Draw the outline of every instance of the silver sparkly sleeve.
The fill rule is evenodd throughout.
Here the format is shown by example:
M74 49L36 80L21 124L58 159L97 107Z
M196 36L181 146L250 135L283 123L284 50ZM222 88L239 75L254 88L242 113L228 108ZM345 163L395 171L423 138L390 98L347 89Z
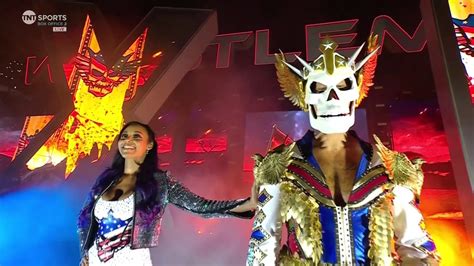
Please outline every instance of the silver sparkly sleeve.
M193 193L172 177L169 177L168 182L168 201L178 207L185 210L199 215L206 218L219 218L228 217L249 218L253 218L253 212L244 212L240 213L229 211L243 203L249 199L232 200L226 201L209 200Z

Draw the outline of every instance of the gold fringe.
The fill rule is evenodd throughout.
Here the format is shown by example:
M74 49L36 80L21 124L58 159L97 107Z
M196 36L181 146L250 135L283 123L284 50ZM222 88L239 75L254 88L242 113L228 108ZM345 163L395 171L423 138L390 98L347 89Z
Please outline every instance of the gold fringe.
M280 189L281 207L280 211L283 222L286 222L292 219L297 223L296 232L296 236L305 254L310 254L313 264L317 265L321 259L322 253L322 245L321 241L322 237L322 228L320 220L319 206L315 199L306 195L303 191L290 182L282 182Z
M279 261L279 265L282 266L311 266L316 264L312 264L312 262L306 259L302 259L291 255L289 251L290 250L285 249L280 252Z
M317 266L315 265L322 266L334 266L334 264L321 262L317 263L317 264L308 259L299 258L291 255L288 250L282 250L280 254L280 259L278 265L283 266Z
M392 204L393 195L389 193L380 198L375 205L370 206L369 234L370 248L369 246L368 256L371 260L371 265L384 266L395 265L392 255L394 248L393 238L394 234L393 227L393 219L392 215L393 203Z

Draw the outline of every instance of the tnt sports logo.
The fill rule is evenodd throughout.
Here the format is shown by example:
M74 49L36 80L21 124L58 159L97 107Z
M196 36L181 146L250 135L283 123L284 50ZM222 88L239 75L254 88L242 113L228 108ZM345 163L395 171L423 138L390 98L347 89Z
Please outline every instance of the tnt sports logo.
M30 25L36 22L36 15L34 11L30 10L26 10L22 15L22 19L25 24Z
M39 14L37 15L34 11L30 10L26 10L22 15L22 19L25 24L30 25L36 23L37 26L47 26L52 27L53 32L67 32L67 14Z

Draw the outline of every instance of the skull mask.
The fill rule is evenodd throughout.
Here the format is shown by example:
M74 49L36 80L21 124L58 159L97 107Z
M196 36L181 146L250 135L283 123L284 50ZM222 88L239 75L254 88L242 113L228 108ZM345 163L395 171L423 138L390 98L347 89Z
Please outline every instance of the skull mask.
M305 108L309 113L310 123L313 128L327 134L347 132L354 123L355 119L354 112L360 96L360 90L355 77L355 72L359 70L370 57L375 54L376 49L363 60L355 65L355 60L363 46L359 47L355 54L349 59L339 54L334 52L337 47L336 43L329 39L324 39L319 48L323 54L310 64L297 57L304 67L302 72L285 62L284 63L303 79L304 89L304 94L303 98Z

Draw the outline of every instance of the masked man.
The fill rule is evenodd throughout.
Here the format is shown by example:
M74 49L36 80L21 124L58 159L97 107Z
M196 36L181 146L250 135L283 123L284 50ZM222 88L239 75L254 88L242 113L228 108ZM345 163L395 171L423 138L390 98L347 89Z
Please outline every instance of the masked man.
M337 44L329 39L324 39L320 47L322 55L310 64L298 58L304 67L301 71L286 62L283 55L278 55L276 64L278 80L285 94L293 103L309 113L310 125L316 131L308 131L304 137L288 146L278 147L265 156L255 155L254 172L256 183L259 187L258 206L251 237L247 265L391 265L401 262L413 265L436 265L438 260L435 245L424 228L423 218L417 206L423 181L420 159L409 161L405 155L391 150L384 146L377 137L375 146L361 140L354 131L348 130L354 123L354 109L368 93L376 66L376 37L370 36L368 48L369 55L359 63L354 62L362 49L362 45L350 59L335 52ZM286 244L280 248L282 226L287 228ZM354 74L361 69L357 81Z

